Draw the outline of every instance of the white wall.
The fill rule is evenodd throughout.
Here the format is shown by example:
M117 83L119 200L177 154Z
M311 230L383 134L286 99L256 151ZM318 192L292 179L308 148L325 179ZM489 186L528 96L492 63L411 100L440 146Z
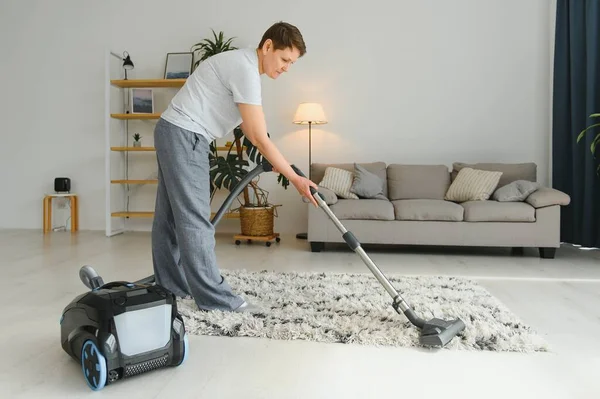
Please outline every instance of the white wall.
M0 168L4 193L0 200L0 228L41 228L42 194L51 190L54 176L70 176L81 203L80 229L104 229L104 50L129 51L136 66L131 78L161 78L167 52L188 51L191 45L210 35L210 27L236 37L237 46L254 46L270 23L283 19L297 25L303 33L309 52L288 74L275 81L264 78L264 104L270 134L289 161L307 170L307 129L290 123L298 102L321 101L331 123L313 130L313 162L385 161L403 163L441 163L450 166L453 161L537 162L540 181L547 182L550 134L550 3L544 0L436 1L373 0L354 7L348 3L307 0L302 2L195 0L145 1L5 0L0 4L0 34L2 90L0 96ZM306 207L292 187L286 191L275 185L275 175L262 177L274 203L280 203L277 231L298 232L306 228ZM153 122L137 122L135 128L149 141ZM147 187L139 191L151 205L154 191ZM148 229L149 220L132 223L131 228ZM237 230L237 221L228 221L219 228Z

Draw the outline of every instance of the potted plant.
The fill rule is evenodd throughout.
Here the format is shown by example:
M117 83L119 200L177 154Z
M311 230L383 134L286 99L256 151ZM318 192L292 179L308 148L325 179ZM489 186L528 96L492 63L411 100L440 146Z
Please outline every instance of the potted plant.
M133 136L134 141L133 142L133 146L136 147L141 147L141 143L140 138L141 140L141 135L139 133L135 133Z
M199 63L216 54L226 51L238 49L232 45L233 37L226 40L225 41L224 34L222 31L217 35L214 30L211 30L213 34L214 40L208 39L203 39L201 42L197 43L191 47L191 51L196 57L196 52L199 52L199 59L194 62L193 67L194 71L199 64Z
M596 127L600 127L600 123L596 123L587 127L579 133L577 139L577 143L579 143L586 133ZM600 132L594 138L591 143L590 148L591 153L595 156L595 154L598 144L600 144ZM596 118L600 117L600 113L595 113L590 115L590 118ZM600 176L600 163L596 170L597 174Z
M234 131L234 141L225 154L220 155L214 142L210 146L209 160L210 164L211 201L217 189L225 189L232 191L246 175L251 168L250 162L256 165L262 163L263 157L256 147L244 136L239 125ZM243 201L238 199L240 203L240 222L243 235L252 236L264 236L273 234L274 219L277 205L272 204L268 199L268 192L259 186L257 179L249 183L243 193ZM289 185L289 180L280 173L277 180L286 190Z

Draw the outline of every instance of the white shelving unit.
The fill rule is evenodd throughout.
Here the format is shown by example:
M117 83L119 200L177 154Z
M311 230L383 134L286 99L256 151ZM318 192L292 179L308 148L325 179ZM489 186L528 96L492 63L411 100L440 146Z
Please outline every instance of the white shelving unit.
M135 169L135 165L143 162L155 171L155 150L153 146L132 147L130 144L133 131L128 131L128 123L139 121L154 122L160 118L161 113L143 114L127 113L129 94L129 88L141 88L164 89L155 91L155 109L165 108L170 99L185 83L186 79L121 79L123 71L121 62L107 51L105 61L105 198L105 234L108 238L121 233L127 230L127 219L148 219L154 216L153 208L155 193L151 195L152 199L141 210L131 211L127 207L128 201L139 188L156 185L157 181L156 177L136 178L128 178L126 171ZM225 219L239 219L239 212L228 212L224 215ZM217 147L217 151L227 151L231 148L226 145ZM151 166L148 165L148 158L144 157L144 153L151 154ZM154 126L148 126L145 130L149 133L154 130ZM144 174L148 174L146 168ZM131 160L129 155L133 156Z
M129 88L178 89L185 83L185 79L120 79L123 70L120 62L107 51L105 57L105 226L105 235L109 237L122 233L126 230L126 220L133 218L152 218L154 214L153 209L138 211L130 211L127 206L129 197L137 190L130 188L157 184L156 178L138 179L128 179L125 172L129 169L131 163L140 162L138 158L130 159L129 155L151 152L153 155L155 150L153 146L134 147L128 144L132 141L127 127L130 121L151 121L160 119L160 113L144 114L135 114L128 112ZM118 74L119 80L112 77Z

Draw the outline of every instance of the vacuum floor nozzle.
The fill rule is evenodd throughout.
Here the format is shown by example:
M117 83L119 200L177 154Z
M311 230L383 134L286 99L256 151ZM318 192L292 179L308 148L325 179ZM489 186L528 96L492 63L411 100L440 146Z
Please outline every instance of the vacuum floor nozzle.
M465 323L460 319L448 321L435 318L426 322L421 331L420 343L426 346L438 346L443 347L454 338L454 337L465 329Z

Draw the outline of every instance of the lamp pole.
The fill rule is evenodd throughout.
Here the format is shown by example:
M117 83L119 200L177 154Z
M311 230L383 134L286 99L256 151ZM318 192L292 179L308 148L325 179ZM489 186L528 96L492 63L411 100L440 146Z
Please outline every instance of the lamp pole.
M308 121L309 127L309 170L308 168L309 176L309 180L312 180L312 173L311 175L312 170L311 153L312 146L311 141L312 132L311 131L312 121Z
M299 105L292 121L296 124L309 125L309 133L308 144L309 148L308 165L309 170L308 173L308 179L312 181L312 124L323 124L328 122L323 111L322 106L318 103L310 103L306 102ZM307 233L298 233L295 238L302 239L307 239Z

